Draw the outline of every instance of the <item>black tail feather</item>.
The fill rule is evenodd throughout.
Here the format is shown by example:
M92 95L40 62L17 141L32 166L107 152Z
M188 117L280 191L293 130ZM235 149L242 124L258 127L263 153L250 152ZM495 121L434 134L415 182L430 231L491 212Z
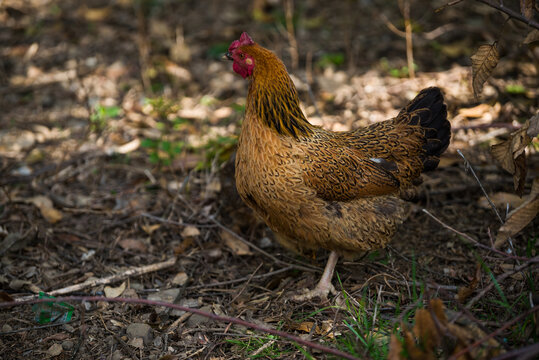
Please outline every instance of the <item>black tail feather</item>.
M406 112L413 115L408 117L410 120L410 124L414 125L419 123L421 127L425 128L425 137L426 141L423 147L425 151L423 158L423 171L434 170L438 165L440 156L447 148L449 144L451 135L451 127L447 117L447 108L444 102L443 96L439 88L431 87L422 90L400 113Z

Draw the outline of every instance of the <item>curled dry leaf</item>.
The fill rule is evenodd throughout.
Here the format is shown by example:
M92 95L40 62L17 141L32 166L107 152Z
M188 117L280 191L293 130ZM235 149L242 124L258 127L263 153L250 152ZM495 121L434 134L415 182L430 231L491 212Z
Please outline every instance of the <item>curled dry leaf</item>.
M193 226L189 225L191 226L186 226L182 232L181 231L181 236L184 238L195 237L200 235L200 230L195 226Z
M523 42L523 43L528 45L531 49L539 43L539 30L535 29L534 29L530 31Z
M161 227L161 224L155 224L151 225L142 225L141 227L143 231L150 235L155 231Z
M60 355L62 353L63 349L61 345L62 344L56 343L52 345L51 345L47 351L46 352L47 355L51 357L55 357Z
M147 251L147 247L143 240L141 239L123 239L118 242L118 243L122 249L126 250L130 250L143 253Z
M508 238L513 236L519 232L535 218L539 212L539 178L535 178L532 186L532 190L523 204L508 214L508 218L504 225L500 228L494 244L496 248L500 247Z
M118 297L123 293L126 288L126 283L124 282L119 286L114 288L109 286L105 286L104 291L106 297L114 298Z
M27 201L34 204L35 206L39 208L42 215L49 223L53 224L61 220L63 216L61 212L53 207L52 201L47 197L39 195L41 196L36 196L29 199Z
M463 286L458 289L457 298L460 303L464 303L469 296L474 292L478 285L481 274L481 267L479 263L478 262L476 269L476 271L474 277L470 282L468 286Z
M236 255L252 255L252 253L248 245L241 241L228 232L224 230L223 229L220 233L221 238L225 243L230 250Z
M475 98L477 99L483 89L484 84L491 75L499 60L499 54L497 48L497 43L481 45L475 53L471 56L472 64L472 85Z
M526 156L525 151L526 147L539 132L539 113L527 121L521 128L510 134L509 139L497 144L491 146L491 154L500 164L508 172L513 175L514 187L517 194L521 196L523 192L526 175Z

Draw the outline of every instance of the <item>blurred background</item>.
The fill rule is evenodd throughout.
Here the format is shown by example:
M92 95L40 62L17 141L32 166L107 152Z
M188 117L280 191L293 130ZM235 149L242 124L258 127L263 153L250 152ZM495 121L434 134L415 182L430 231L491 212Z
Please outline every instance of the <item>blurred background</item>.
M416 280L445 286L439 296L451 305L464 285L472 289L511 268L515 259L494 258L490 251L471 247L420 211L425 206L450 225L490 245L489 235L500 227L499 221L456 149L464 151L503 216L525 201L514 193L514 181L522 183L522 194L528 195L539 168L537 137L526 148L528 173L515 180L492 159L488 148L522 127L539 110L538 35L523 20L518 1L505 5L522 18L516 19L480 1L284 0L84 0L0 0L0 285L11 296L23 296L67 286L178 256L174 267L131 279L123 296L143 297L160 289L174 289L177 301L220 314L243 316L289 331L305 334L304 316L312 316L317 324L329 324L333 338L324 331L306 333L359 356L386 357L390 335L422 301L425 288L410 287ZM245 109L248 82L233 72L231 63L221 57L243 31L283 59L299 91L303 109L311 123L340 132L391 118L424 87L439 86L445 95L453 131L452 143L437 172L427 175L414 200L410 216L388 250L372 253L364 261L337 267L344 288L366 309L366 323L353 331L342 323L354 310L313 312L317 307L287 304L283 293L313 284L316 274L295 271L282 264L300 264L319 272L324 258L306 259L293 255L276 244L270 231L241 203L234 186L234 152ZM22 323L33 319L30 309L16 308L0 314L3 334L0 349L17 357L52 356L51 341L60 342L66 359L77 351L64 342L76 339L93 352L77 354L82 358L92 358L97 348L107 358L133 357L103 326L123 336L128 321L150 322L159 340L136 350L143 359L175 354L182 358L243 358L257 350L241 342L223 341L226 324L204 323L200 319L177 322L168 338L163 334L179 316L117 304L86 316L89 337L61 328L67 338L50 340L54 330L12 334ZM492 329L530 308L537 293L537 266L532 271L504 277L502 301L494 295L475 310L482 326ZM497 67L483 72L482 90L474 97L471 56L483 45L495 46L500 57L491 59ZM533 215L516 238L511 254L534 257L539 224ZM504 331L506 349L525 346L537 337L536 322L530 314L521 329ZM277 358L301 357L303 353L290 344L262 338ZM237 240L228 229L280 259L278 263ZM81 290L85 294L103 294L103 285ZM277 275L249 277L282 269ZM376 319L377 310L378 306L388 311ZM537 9L532 7L530 20L537 19ZM478 264L489 264L481 274Z

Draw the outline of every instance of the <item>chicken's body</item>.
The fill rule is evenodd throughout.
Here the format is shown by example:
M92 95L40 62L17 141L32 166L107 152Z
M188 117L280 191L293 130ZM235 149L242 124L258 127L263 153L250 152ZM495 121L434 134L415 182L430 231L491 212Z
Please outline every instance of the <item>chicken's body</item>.
M450 126L446 118L446 110L441 93L437 88L425 89L395 118L353 131L333 132L309 124L300 109L297 92L283 64L274 54L254 43L245 33L228 54L235 61L233 70L250 79L245 118L241 131L236 159L236 186L241 197L267 224L276 234L280 243L290 249L301 252L311 249L326 249L349 258L369 250L384 247L391 238L404 217L404 210L400 196L424 170L432 170L437 166L439 155L449 146Z

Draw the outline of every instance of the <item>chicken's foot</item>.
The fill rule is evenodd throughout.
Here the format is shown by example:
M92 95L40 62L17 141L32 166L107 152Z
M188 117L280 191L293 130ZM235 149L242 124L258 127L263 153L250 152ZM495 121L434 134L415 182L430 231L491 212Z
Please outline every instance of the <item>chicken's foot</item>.
M337 292L331 282L336 264L338 259L338 254L333 251L330 254L323 273L320 280L317 285L314 289L310 290L305 289L303 293L292 297L292 300L299 302L309 300L313 298L318 297L323 300L327 300L329 293L335 295Z

